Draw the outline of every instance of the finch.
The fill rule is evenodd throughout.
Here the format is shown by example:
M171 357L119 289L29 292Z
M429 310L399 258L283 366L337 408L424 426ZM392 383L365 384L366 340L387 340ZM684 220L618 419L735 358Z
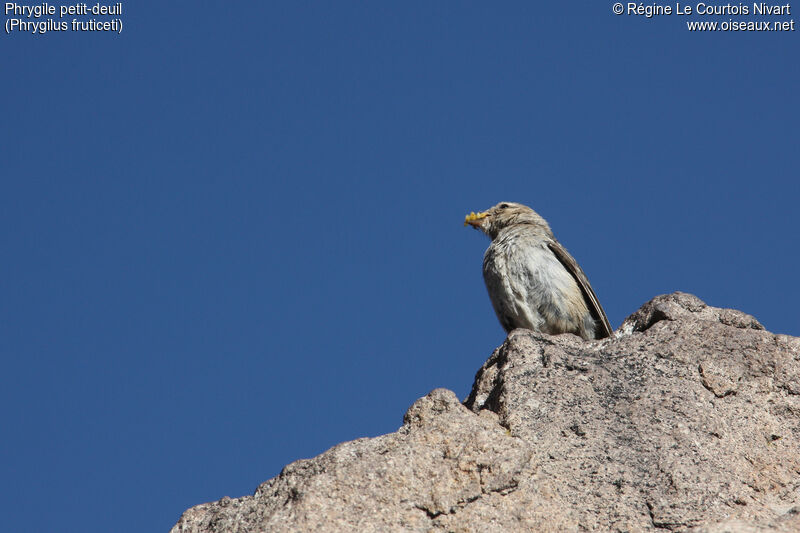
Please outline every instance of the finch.
M506 333L518 327L549 334L573 333L585 339L598 339L611 336L612 330L606 315L584 273L575 260L555 238L547 222L531 208L518 203L502 202L483 212L468 214L464 223L480 230L493 240L484 254L483 277L495 312Z

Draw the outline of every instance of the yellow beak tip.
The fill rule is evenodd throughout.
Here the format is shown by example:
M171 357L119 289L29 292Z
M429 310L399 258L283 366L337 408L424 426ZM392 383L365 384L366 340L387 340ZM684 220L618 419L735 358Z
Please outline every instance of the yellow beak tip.
M484 212L479 213L471 212L465 217L464 226L468 225L471 221L479 220L487 216L488 215Z

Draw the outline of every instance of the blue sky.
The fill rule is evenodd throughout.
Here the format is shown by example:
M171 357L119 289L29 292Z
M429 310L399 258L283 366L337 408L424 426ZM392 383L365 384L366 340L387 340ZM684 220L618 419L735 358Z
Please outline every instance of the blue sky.
M614 16L611 2L536 3L532 2L262 2L236 6L209 2L124 2L122 34L2 34L0 214L0 330L2 427L0 504L8 532L166 532L192 504L248 494L292 460L317 455L338 442L396 431L408 406L435 387L448 387L464 398L480 365L504 338L483 286L480 260L489 240L462 224L464 215L502 201L525 202L547 218L558 238L583 266L614 327L647 300L675 289L694 293L711 305L743 309L775 332L800 336L797 233L800 159L798 33L688 32L683 17Z

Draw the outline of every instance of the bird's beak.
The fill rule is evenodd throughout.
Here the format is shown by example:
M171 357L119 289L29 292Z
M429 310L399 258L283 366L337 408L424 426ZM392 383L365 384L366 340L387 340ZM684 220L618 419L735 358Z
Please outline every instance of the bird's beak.
M478 213L472 212L465 217L464 226L470 225L477 228L481 225L481 221L489 215L488 211Z

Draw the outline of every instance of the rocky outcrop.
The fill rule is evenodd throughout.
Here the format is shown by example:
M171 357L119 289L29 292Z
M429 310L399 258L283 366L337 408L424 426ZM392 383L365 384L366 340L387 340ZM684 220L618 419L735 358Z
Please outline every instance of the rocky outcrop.
M624 322L614 338L588 342L572 335L550 336L516 329L479 370L470 396L462 405L452 392L439 388L412 405L397 433L340 444L315 458L292 463L249 496L201 505L186 511L172 532L332 531L706 531L800 531L800 339L768 332L752 317L738 311L709 307L692 295L677 293L655 298Z

